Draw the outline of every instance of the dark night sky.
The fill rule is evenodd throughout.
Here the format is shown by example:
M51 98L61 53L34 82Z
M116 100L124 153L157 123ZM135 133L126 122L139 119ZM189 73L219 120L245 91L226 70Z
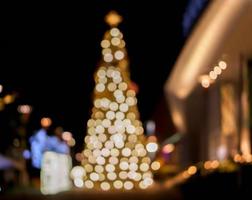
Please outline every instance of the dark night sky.
M87 1L83 4L65 3L47 5L43 4L23 4L7 6L1 6L1 65L0 81L9 90L17 90L20 95L17 103L27 103L35 106L32 118L33 123L43 116L50 116L66 129L72 131L81 145L85 129L92 105L90 97L94 86L93 74L99 60L101 51L100 44L104 33L108 28L103 19L106 13L112 9L118 11L124 18L120 28L124 34L131 65L131 79L139 85L138 103L142 121L150 118L157 103L162 95L163 85L183 44L182 29L182 18L185 7L186 1L163 1L159 0L147 1L138 1L114 0L98 1Z

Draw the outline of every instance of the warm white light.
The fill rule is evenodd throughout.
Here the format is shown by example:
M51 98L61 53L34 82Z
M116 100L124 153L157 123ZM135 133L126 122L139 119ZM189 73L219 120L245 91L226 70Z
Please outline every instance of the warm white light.
M115 91L117 87L115 83L112 82L107 85L109 86L107 86L109 91L111 92Z
M120 44L121 40L120 39L115 37L116 38L112 38L111 40L111 44L115 46L118 46Z
M130 165L126 162L124 161L119 163L121 164L119 165L120 169L125 170L127 170L129 166Z
M107 172L111 172L115 171L115 166L111 164L107 164L105 168Z
M113 59L113 55L111 54L105 54L104 57L104 61L107 62L111 62Z
M88 173L92 172L93 170L93 166L90 164L86 164L84 167L85 171Z
M125 91L127 88L127 83L123 82L119 84L118 87L120 90Z
M142 163L140 166L140 170L144 172L148 171L149 169L149 165L146 163Z
M106 71L101 69L99 71L98 69L97 76L100 78L105 78L106 74Z
M135 98L133 97L127 97L126 99L126 103L130 106L136 105L135 104Z
M110 141L106 141L105 146L107 149L111 149L115 146L114 145L113 141L109 140Z
M101 142L105 142L107 140L107 136L104 134L99 134L98 136L98 140Z
M138 158L136 156L132 156L131 158L130 156L129 162L132 163L138 163Z
M219 66L215 66L214 69L214 73L218 75L220 75L222 72L221 68Z
M99 175L97 173L93 172L90 174L90 179L93 181L98 181L99 179Z
M119 173L119 177L124 180L125 179L127 179L127 172L126 171L122 171Z
M111 150L111 156L117 157L117 155L118 157L120 153L118 149L114 148L112 149Z
M142 189L146 189L148 186L145 184L144 183L142 180L139 184L139 187Z
M108 111L106 114L106 118L110 120L113 120L115 117L115 113L112 111Z
M110 157L109 160L110 163L114 165L115 165L119 162L118 159L119 158L114 157Z
M109 40L102 40L101 42L101 46L102 48L106 48L110 47L110 43Z
M136 94L134 90L128 90L126 94L128 97L135 97Z
M121 120L123 120L125 118L125 114L122 112L118 111L117 113L116 111L116 119Z
M112 181L116 179L117 177L116 173L112 172L111 172L107 174L108 179Z
M110 155L110 150L106 148L103 148L101 152L102 156L107 157Z
M146 177L143 181L144 185L149 186L153 184L153 179L149 177Z
M92 181L88 180L86 181L85 182L85 187L89 189L93 188L94 187L94 183Z
M153 153L151 152L156 152L158 150L158 146L157 143L151 142L147 144L146 147L147 151Z
M132 125L128 125L126 129L129 134L131 134L135 133L135 129L136 130L134 126Z
M95 129L96 133L100 134L104 133L105 130L103 126L102 125L98 125Z
M97 164L102 165L106 164L105 163L105 161L104 157L100 156L96 158L96 160Z
M73 179L78 178L83 178L86 174L86 173L83 167L79 166L74 166L76 167L73 167L70 173L70 174Z
M106 108L106 110L109 106L110 102L110 100L106 98L102 98L100 102L101 107Z
M99 92L103 92L105 89L105 85L101 83L98 83L96 86L96 90Z
M116 37L120 34L120 32L118 28L112 28L110 31L111 36Z
M18 106L18 109L17 109L19 113L26 114L27 114L31 113L32 109L32 107L28 105L22 105ZM1 86L0 88L0 94L1 92Z
M99 78L98 81L99 83L106 84L107 82L107 78L105 77L101 78Z
M209 77L213 80L215 80L217 78L217 74L213 71L212 70L209 74Z
M202 77L201 83L202 87L207 88L210 86L210 81L208 76L206 75L203 79Z
M120 75L119 77L113 78L113 82L117 84L121 83L122 81L122 77Z
M151 165L151 169L155 171L160 169L160 163L158 161L154 161Z
M129 157L131 154L131 149L127 148L124 148L122 151L122 155L126 157Z
M102 121L102 125L106 128L109 128L107 127L111 126L111 121L109 119L105 119Z
M102 182L100 186L102 190L106 191L110 189L110 184L107 182Z
M220 61L218 64L221 69L224 70L227 68L227 63L224 61Z
M104 170L103 166L99 165L96 165L95 167L95 171L98 173L102 173Z
M83 187L84 183L82 179L83 178L75 178L74 180L74 184L75 186L80 188Z
M110 106L109 106L112 111L116 111L118 108L119 107L117 103L115 102L110 103Z
M124 58L124 54L121 50L117 50L119 51L116 51L114 55L117 60L122 60Z
M123 185L122 181L118 180L116 180L113 184L114 188L119 189L120 189L124 186Z
M134 186L134 184L130 181L126 181L124 184L124 188L127 190L131 190Z
M138 165L137 164L133 162L133 164L132 162L129 166L129 169L132 171L136 171L138 169Z
M110 48L106 48L102 50L102 54L104 55L107 54L111 54L111 52L112 52Z
M125 97L123 95L121 96L116 97L116 101L119 103L123 103L125 101Z
M117 131L116 130L115 126L110 126L108 129L108 133L113 134Z

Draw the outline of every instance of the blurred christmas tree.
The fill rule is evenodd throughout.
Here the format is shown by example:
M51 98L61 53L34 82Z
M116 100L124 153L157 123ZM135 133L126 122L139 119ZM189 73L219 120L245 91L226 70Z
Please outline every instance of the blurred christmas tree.
M111 12L106 16L105 20L112 28L104 34L104 38L101 43L103 58L99 65L98 69L95 74L95 80L96 84L94 94L94 106L92 110L92 115L87 124L88 128L87 135L85 138L85 148L83 152L84 156L82 163L84 169L84 184L85 188L98 188L103 190L118 189L130 190L134 188L139 188L144 189L153 184L153 177L151 169L157 170L160 167L158 162L151 163L151 159L148 157L145 145L145 138L143 134L144 130L140 121L137 107L136 90L135 86L130 80L128 65L127 53L125 47L125 42L123 39L123 35L117 27L122 19L117 13Z

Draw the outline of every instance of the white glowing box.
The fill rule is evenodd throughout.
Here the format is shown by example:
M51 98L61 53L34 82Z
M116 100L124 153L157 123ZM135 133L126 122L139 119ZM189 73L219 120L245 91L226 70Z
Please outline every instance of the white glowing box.
M41 181L41 192L44 194L55 194L62 191L66 191L70 189L71 189L72 185L70 178L70 172L72 165L72 161L70 156L68 155L51 152L50 153L49 151L44 153L42 160L42 164L40 177Z

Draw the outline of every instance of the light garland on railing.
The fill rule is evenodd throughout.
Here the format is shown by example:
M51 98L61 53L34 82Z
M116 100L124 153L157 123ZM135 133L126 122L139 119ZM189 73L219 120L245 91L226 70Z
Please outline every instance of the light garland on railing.
M224 61L222 60L218 62L218 65L214 66L212 70L209 73L209 74L202 75L199 80L202 86L202 87L206 88L210 87L211 84L217 79L220 74L221 76L222 71L226 69L227 67L227 63Z

